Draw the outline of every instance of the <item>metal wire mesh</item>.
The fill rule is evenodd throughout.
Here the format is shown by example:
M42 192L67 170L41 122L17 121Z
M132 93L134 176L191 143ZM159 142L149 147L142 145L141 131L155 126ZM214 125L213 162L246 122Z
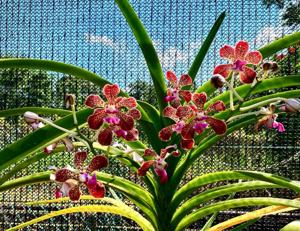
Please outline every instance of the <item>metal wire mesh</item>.
M130 30L114 2L109 0L98 1L62 0L2 0L0 4L0 57L28 57L61 61L81 66L99 74L112 82L116 82L134 96L155 103L146 64ZM186 72L216 18L225 9L228 15L197 76L196 86L210 78L214 66L220 62L218 50L223 43L233 44L240 39L248 40L253 48L257 48L274 39L298 29L282 26L280 19L280 10L275 7L266 8L260 0L216 0L212 1L202 0L131 0L132 4L151 36L157 49L164 71L172 68L178 75ZM237 169L257 170L276 173L299 181L300 147L298 136L300 129L299 116L286 116L281 118L286 127L286 133L278 134L272 131L262 131L259 135L250 127L234 133L208 151L197 161L186 175L185 181L204 173L220 170ZM91 93L99 93L101 89L83 80L76 80L70 76L40 71L13 69L15 70L0 70L0 109L29 106L40 106L63 108L63 98L66 93L76 93L78 105L82 105L86 96ZM54 184L30 186L1 194L0 219L0 230L4 230L25 221L58 209L68 207L68 203L57 206L26 206L23 202L53 198ZM100 214L73 214L50 219L23 230L135 230L139 228L132 222L119 217ZM0 149L31 132L21 117L0 119ZM49 165L63 166L70 161L70 154L63 153L42 160L22 171L17 173L15 177L46 170ZM261 220L249 230L277 230L289 221L299 218L299 213L291 213L287 215L279 215ZM117 163L112 163L109 171L135 181L139 179L126 168ZM292 192L279 190L260 190L246 195L267 195L271 194L286 197L293 197ZM236 214L236 212L219 214L218 221L226 220ZM289 60L289 72L296 72L293 68L295 60ZM199 222L190 227L197 229L201 226Z

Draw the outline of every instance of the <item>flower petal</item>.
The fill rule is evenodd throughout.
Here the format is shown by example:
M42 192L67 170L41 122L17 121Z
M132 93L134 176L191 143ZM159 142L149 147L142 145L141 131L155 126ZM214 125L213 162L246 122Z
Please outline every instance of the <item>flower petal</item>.
M207 110L209 112L218 112L226 110L226 107L223 101L219 100L215 102L210 105L209 106Z
M221 135L225 133L227 129L227 124L222 120L211 117L207 117L206 121L211 127L215 132L216 134Z
M132 97L126 98L127 97L122 97L120 101L117 103L117 107L121 107L132 108L137 106L137 104L136 99Z
M240 41L236 43L235 50L235 60L245 60L245 57L248 52L249 48L249 46L248 42L244 41Z
M144 150L144 156L149 157L156 157L157 155L157 153L153 150L149 148L148 148Z
M89 194L96 198L103 198L105 196L106 190L104 185L99 181L97 181L97 183L93 185L87 186L88 188Z
M76 152L74 158L74 165L75 165L77 169L81 169L85 160L86 160L88 153L85 151L78 151L80 152Z
M88 96L85 101L85 105L88 107L92 108L103 107L105 103L104 102L100 96L98 95L92 94Z
M190 106L179 106L176 111L176 116L180 118L188 119L192 117L194 114L194 112Z
M133 128L132 130L128 131L127 132L127 133L124 137L125 140L128 141L136 141L139 137L139 133L137 129Z
M129 110L127 114L133 118L134 120L138 120L141 119L141 114L139 110L135 108L133 108Z
M87 168L87 173L90 173L94 171L100 170L100 169L108 166L108 158L102 155L98 155L94 156L89 165Z
M233 61L235 57L235 50L232 46L226 45L224 45L224 46L220 48L220 57L228 60Z
M242 73L241 71L240 74L240 81L245 84L251 84L254 80L256 77L256 73L252 68L245 66L244 65Z
M119 125L123 130L128 131L132 129L133 129L134 125L134 121L132 117L121 112L120 112L117 114L119 119L120 119Z
M245 58L246 61L252 64L257 65L261 62L263 58L260 52L258 51L252 51L248 53Z
M165 169L156 168L154 169L156 173L159 177L160 179L160 183L163 184L167 183L168 181L168 177L167 173Z
M103 122L103 118L104 118L106 114L104 109L96 109L93 114L89 116L87 121L89 126L89 128L96 130L100 128L102 126Z
M195 105L197 106L198 110L202 111L207 100L207 96L205 92L201 92L203 93L194 93L192 99Z
M120 92L120 89L118 85L116 84L106 84L103 88L103 93L105 97L106 97L110 104L114 103L114 101L117 96Z
M46 147L45 147L43 151L45 152L43 153L50 154L54 151L57 146L58 143L57 142L52 144L51 144Z
M193 139L185 140L187 139L182 139L181 142L181 148L185 150L188 150L193 148L194 144L194 140Z
M138 170L138 176L145 176L150 167L154 164L154 160L149 160L151 161L146 161L142 163L142 164Z
M67 138L63 138L62 141L64 144L68 152L71 152L74 148L74 146L70 138L66 137Z
M105 129L100 132L98 136L98 141L101 145L108 146L106 145L111 145L112 141L113 135L111 127L109 127Z
M163 112L163 116L166 117L167 117L175 121L176 121L177 118L176 113L176 109L174 107L168 106L164 108Z
M179 86L189 86L193 84L192 78L187 74L182 74L184 75L181 75L179 82Z
M192 93L190 91L186 90L181 90L180 89L179 94L187 103L191 101L192 95Z
M214 75L219 74L225 78L227 78L233 67L233 64L223 64L216 66L214 69L213 73Z
M167 80L174 86L175 86L177 82L177 78L175 74L171 71L169 71L171 70L167 71L166 76Z
M186 125L182 128L181 132L181 136L185 139L193 139L195 134L194 123L190 123Z
M159 138L163 141L168 141L170 140L173 133L173 128L172 130L173 126L171 125L169 126L164 128L160 130L159 134Z
M66 168L62 168L64 169L58 169L55 173L55 181L60 182L64 182L68 180L69 179L76 179L74 180L78 179L78 177L79 175L70 170Z
M79 185L72 187L69 191L68 197L69 195L70 200L75 201L79 200L80 198L81 193L80 190Z

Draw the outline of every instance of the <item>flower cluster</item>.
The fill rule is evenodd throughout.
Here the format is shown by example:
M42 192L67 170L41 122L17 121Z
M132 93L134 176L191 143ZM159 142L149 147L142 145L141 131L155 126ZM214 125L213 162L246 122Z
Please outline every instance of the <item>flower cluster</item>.
M167 183L168 179L167 171L166 170L167 164L165 160L170 156L179 156L180 154L178 150L176 149L177 145L171 145L173 146L168 146L160 151L160 155L159 155L154 151L151 149L145 149L144 153L144 157L149 159L151 160L144 161L138 170L138 175L141 176L145 176L148 170L153 166L155 172L160 179L161 184L163 184Z
M221 101L217 101L210 105L209 105L207 109L204 109L204 104L206 103L207 99L206 93L196 93L192 94L189 90L184 90L184 94L178 94L177 97L169 101L170 105L165 108L163 112L163 116L172 119L175 123L160 130L159 135L161 140L166 142L170 140L173 133L180 134L182 139L181 140L181 148L185 149L185 150L193 148L194 144L194 136L197 134L201 134L209 125L217 134L221 135L225 133L227 128L226 123L222 120L214 118L211 114L215 112L219 112L225 110L225 104ZM174 88L168 89L168 93L171 92L182 92L179 86L191 85L192 81L191 77L187 75L182 75L178 83L176 76L171 71L167 71L167 79L171 82L171 86L176 87L175 91ZM180 95L184 95L183 99L185 103L184 105L181 104L181 100L179 97ZM166 96L171 99L169 94Z
M84 151L80 151L75 153L74 160L74 164L76 169L69 167L70 166L60 169L55 169L55 173L50 176L50 179L55 181L61 184L61 187L56 190L55 195L57 199L64 196L68 196L71 200L75 201L80 199L81 192L80 187L83 186L87 188L89 192L89 194L96 198L103 198L105 194L105 187L100 181L96 179L96 175L92 172L108 166L108 160L105 156L99 155L94 156L89 165L85 168L82 166L87 158L88 153Z
M113 134L119 138L123 138L128 141L134 141L138 139L138 130L134 126L134 120L138 120L142 117L140 111L136 108L137 104L136 100L132 97L117 97L121 90L117 84L110 85L106 84L103 89L103 95L107 98L107 103L98 95L93 94L88 96L85 102L85 105L94 110L93 114L89 116L88 120L88 124L90 128L97 131L98 138L98 142L102 145L112 145Z

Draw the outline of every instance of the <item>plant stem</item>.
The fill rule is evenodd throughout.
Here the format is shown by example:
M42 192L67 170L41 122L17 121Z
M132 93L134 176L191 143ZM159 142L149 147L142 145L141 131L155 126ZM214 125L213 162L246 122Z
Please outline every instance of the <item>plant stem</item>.
M39 119L40 121L45 123L60 130L66 133L67 133L72 136L76 136L78 134L75 132L71 131L59 126L48 120L40 117L38 117L38 121Z
M230 87L229 91L230 97L230 108L233 112L235 110L234 106L233 95L233 91L231 89L233 88L234 82L234 76L236 75L233 75L231 79L230 85L229 89Z
M241 106L240 111L243 112L254 109L258 107L260 107L270 103L281 101L286 101L286 98L279 97L275 97L277 98L274 98L263 101L260 102L246 107L242 107Z

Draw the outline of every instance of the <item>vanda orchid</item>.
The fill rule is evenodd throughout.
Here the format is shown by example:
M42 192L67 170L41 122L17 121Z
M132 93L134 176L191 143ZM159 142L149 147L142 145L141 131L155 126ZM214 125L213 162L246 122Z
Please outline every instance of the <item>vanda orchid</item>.
M54 216L77 212L97 212L117 214L133 220L145 231L178 231L187 229L198 220L208 220L196 230L225 230L243 223L244 227L251 221L267 215L282 212L282 205L286 209L300 209L300 201L293 198L259 197L238 198L239 192L261 189L280 188L294 191L297 196L300 192L300 183L274 174L255 171L238 170L214 172L196 176L188 181L183 179L193 164L206 151L229 134L251 125L258 133L267 128L273 133L286 132L285 123L280 120L283 113L300 113L300 75L277 77L273 74L281 67L268 58L300 41L300 33L289 35L257 50L250 49L251 43L242 40L236 42L235 46L225 45L220 48L220 58L226 59L229 63L217 65L211 72L211 76L206 76L209 80L201 86L197 87L196 75L206 54L224 19L225 12L219 16L190 68L183 73L176 73L170 69L164 73L152 42L140 20L127 0L116 0L142 51L157 95L158 108L129 96L117 83L111 83L94 73L72 65L47 60L25 59L0 59L0 68L10 68L25 67L60 72L89 81L102 88L102 92L94 92L87 97L80 110L76 110L77 101L74 95L68 94L65 99L67 110L31 107L29 112L21 108L3 112L4 116L23 115L26 123L31 127L31 133L0 151L0 192L27 185L52 182L57 185L50 200L35 203L57 203L67 200L75 201L69 208L49 214L13 227L16 230ZM56 155L68 150L73 156L73 164L54 163L54 167L44 166L46 171L13 179L14 174L43 158ZM218 224L214 221L219 212L248 206L263 206L264 209L238 216ZM139 177L139 181L117 175L108 164L110 160L118 161ZM86 205L75 203L84 200L87 204L91 200L99 202ZM59 118L52 122L53 115ZM61 140L65 145L58 145Z

